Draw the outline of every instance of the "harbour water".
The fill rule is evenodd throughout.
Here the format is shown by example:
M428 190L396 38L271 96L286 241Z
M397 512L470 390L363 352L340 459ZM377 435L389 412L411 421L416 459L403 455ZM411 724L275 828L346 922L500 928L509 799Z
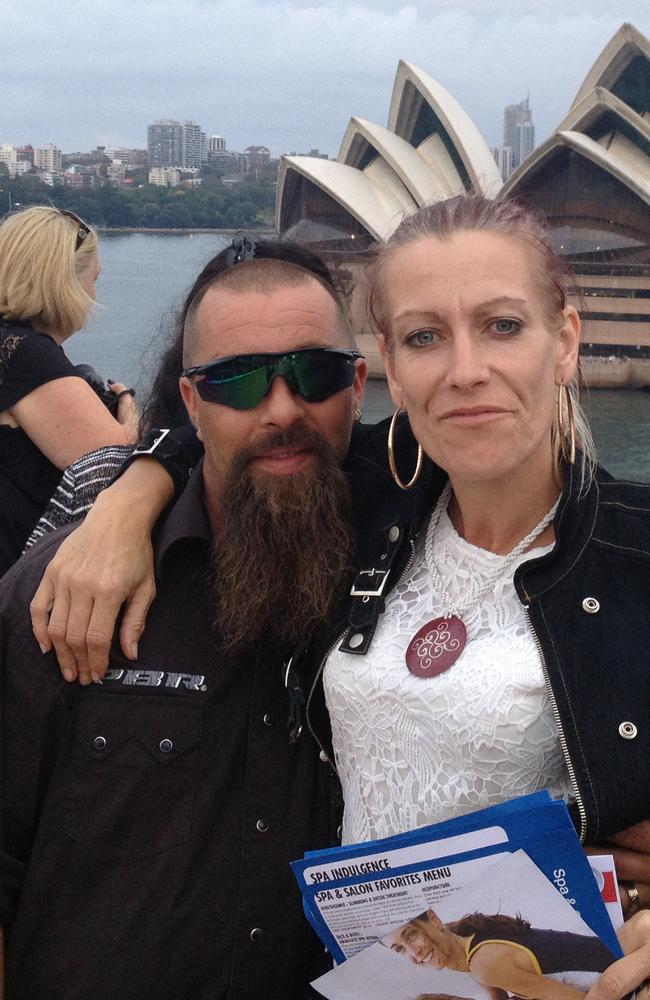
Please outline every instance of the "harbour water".
M157 363L157 358L171 332L173 313L204 263L228 242L228 238L217 234L170 234L131 233L103 235L100 248L101 273L97 288L97 306L85 329L68 342L66 350L73 361L91 363L100 374L135 386L141 396ZM595 389L586 394L585 403L592 425L600 462L617 477L650 482L650 391ZM392 406L384 381L376 380L369 383L364 406L364 419L372 421L392 413Z

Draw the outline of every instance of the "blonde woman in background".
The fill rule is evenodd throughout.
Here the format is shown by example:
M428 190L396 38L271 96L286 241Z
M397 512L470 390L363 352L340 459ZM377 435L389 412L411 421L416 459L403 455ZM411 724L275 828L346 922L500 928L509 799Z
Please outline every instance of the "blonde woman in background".
M95 298L95 285L99 272L96 234L75 214L47 206L27 208L6 218L0 226L0 575L19 557L28 535L56 487L63 469L89 451L109 445L134 443L137 439L138 413L130 391L117 382L110 389L118 398L114 415L68 359L61 345L83 326Z

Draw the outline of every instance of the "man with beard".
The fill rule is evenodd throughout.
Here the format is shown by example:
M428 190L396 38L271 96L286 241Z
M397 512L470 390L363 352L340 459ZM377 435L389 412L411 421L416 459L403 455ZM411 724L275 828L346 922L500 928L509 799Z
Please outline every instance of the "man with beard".
M250 259L219 276L198 295L187 315L182 395L205 449L205 459L159 528L154 547L159 587L136 663L125 659L115 642L104 683L83 687L63 682L51 653L42 658L30 634L28 599L61 537L43 541L5 577L0 612L0 653L3 670L3 837L0 858L0 914L7 939L6 988L13 1000L84 998L99 1000L248 1000L294 1000L327 962L304 918L288 861L333 841L330 768L300 731L290 660L315 622L326 614L341 591L352 560L345 477L341 470L366 376L365 363L354 350L336 291L326 281L294 263Z

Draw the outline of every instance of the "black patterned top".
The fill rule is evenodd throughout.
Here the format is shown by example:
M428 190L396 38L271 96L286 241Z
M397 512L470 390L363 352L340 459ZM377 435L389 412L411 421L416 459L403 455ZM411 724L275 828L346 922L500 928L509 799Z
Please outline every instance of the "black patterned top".
M39 449L21 428L0 423L0 576L18 558L29 534L58 484L62 473ZM4 412L41 385L58 378L76 375L74 367L58 344L46 334L37 332L30 325L6 321L0 318L0 413Z

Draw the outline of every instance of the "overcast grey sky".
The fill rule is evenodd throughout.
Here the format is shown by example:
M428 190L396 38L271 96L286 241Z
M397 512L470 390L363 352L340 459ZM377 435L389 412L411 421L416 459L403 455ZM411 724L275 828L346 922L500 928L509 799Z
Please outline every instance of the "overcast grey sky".
M650 36L650 0L434 0L430 2L386 0L347 3L343 0L87 0L4 0L0 68L0 143L55 143L65 151L88 150L97 144L146 146L146 126L157 117L188 118L198 122L208 134L221 133L232 150L254 144L268 145L274 155L316 147L335 156L349 117L356 115L385 125L397 62L403 57L435 77L465 108L491 145L501 142L503 107L530 94L538 143L545 139L565 114L590 65L624 20Z

